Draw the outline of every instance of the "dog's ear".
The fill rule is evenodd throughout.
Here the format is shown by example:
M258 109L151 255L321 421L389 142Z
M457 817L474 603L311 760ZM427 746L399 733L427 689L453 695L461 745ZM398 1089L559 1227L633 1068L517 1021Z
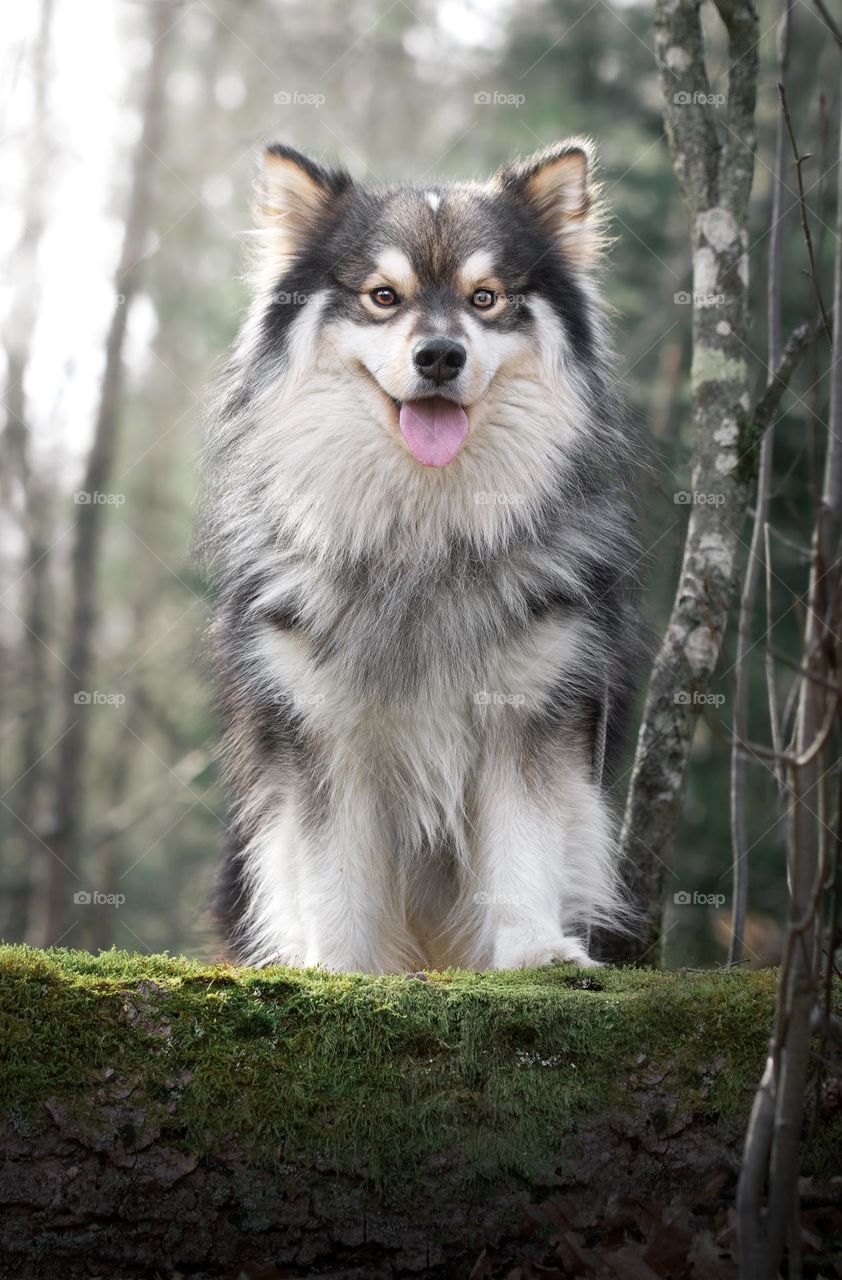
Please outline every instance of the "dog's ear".
M258 249L256 265L259 279L279 279L305 246L328 222L336 203L351 184L351 178L344 170L325 168L290 147L275 143L265 149L256 189L255 216Z
M586 269L595 264L603 245L602 214L591 175L594 158L592 145L586 140L577 138L554 144L525 159L503 167L495 174L494 181L507 192L526 205L529 212L544 232L559 244L568 260L577 268Z

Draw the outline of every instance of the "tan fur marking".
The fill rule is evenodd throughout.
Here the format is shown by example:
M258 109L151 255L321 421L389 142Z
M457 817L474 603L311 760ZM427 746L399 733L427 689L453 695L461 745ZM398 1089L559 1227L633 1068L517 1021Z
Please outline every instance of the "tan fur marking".
M364 283L363 290L367 292L381 285L386 285L395 289L401 298L413 297L418 288L418 281L409 259L400 251L394 248L383 250L374 270Z
M257 186L257 196L254 213L258 239L258 255L257 272L258 282L275 279L287 269L301 241L321 212L327 199L327 192L292 160L269 151L264 153L261 173Z

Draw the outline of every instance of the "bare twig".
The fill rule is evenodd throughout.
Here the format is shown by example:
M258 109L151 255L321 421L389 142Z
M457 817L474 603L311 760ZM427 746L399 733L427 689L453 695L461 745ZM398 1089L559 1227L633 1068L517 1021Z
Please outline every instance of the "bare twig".
M842 48L842 30L831 14L823 0L814 0L815 6L822 19L836 41L838 45Z
M772 562L770 536L770 526L767 520L764 524L764 548L766 579L765 587L767 616L766 623L765 672L771 736L773 749L776 757L775 768L779 797L783 803L785 781L783 768L780 762L780 757L783 751L782 728L779 712L774 654L772 643L774 622L773 613L773 603Z
M827 953L824 984L819 940L823 901L838 872L838 839L832 860L826 837L818 832L818 822L826 820L826 798L823 793L823 754L839 721L839 692L828 689L839 669L836 635L839 562L835 559L842 506L842 377L837 367L842 354L838 317L842 299L842 243L837 251L834 295L837 323L832 339L831 398L823 488L814 526L802 654L803 673L793 686L799 695L793 748L785 754L790 805L789 875L790 909L778 989L775 1029L769 1060L755 1100L738 1191L741 1273L746 1280L768 1280L778 1275L785 1244L789 1240L789 1274L800 1274L800 1225L797 1201L800 1144L815 1013L822 989L826 993L833 961L832 950ZM799 174L799 189L802 193L802 223L820 309L829 331L817 284ZM842 237L842 174L838 172L837 241ZM768 1173L768 1206L764 1216L761 1206L763 1183ZM770 1100L775 1111L770 1136ZM817 795L819 813L812 808ZM790 135L797 153L787 112Z
M809 273L819 310L823 320L828 339L832 341L830 325L822 297L817 272L811 233L807 213L806 199L803 182L802 165L810 157L800 153L794 131L788 105L786 89L783 83L779 82L778 89L782 110L794 156L799 208L802 228L809 264Z
M804 677L809 679L829 690L838 694L842 693L842 687L836 680L826 677L819 672L811 669L800 660L793 657L784 651L771 646L772 656L778 661L790 667Z

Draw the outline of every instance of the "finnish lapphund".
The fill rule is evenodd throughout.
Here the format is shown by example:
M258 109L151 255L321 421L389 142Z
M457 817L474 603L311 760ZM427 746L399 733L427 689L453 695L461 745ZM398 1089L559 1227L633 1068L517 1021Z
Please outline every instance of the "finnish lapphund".
M617 393L596 279L603 234L589 143L574 138L499 169L488 181L368 187L281 144L266 149L257 191L250 309L227 367L210 431L202 537L218 598L211 639L225 728L224 751L232 810L230 845L221 891L228 937L242 962L385 973L451 965L490 970L594 962L588 940L593 926L612 929L626 920L605 781L615 768L640 645L632 581L637 554L629 498L635 455L629 418Z

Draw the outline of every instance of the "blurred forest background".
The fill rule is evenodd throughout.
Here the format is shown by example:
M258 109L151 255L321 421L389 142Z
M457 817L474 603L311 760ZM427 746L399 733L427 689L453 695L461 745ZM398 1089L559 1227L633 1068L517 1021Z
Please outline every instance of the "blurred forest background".
M664 627L674 592L688 510L690 282L686 219L667 153L648 4L554 0L185 0L184 4L128 0L33 0L6 10L2 66L0 374L4 392L0 529L0 937L43 945L220 954L207 904L224 839L225 801L215 779L213 701L202 659L208 596L189 555L203 417L213 373L243 313L242 250L255 163L261 142L279 140L343 164L358 178L424 180L485 175L504 159L577 132L592 135L598 146L615 239L606 274L622 382L652 448L640 488L643 604L656 637ZM668 892L721 895L712 906L672 905L667 917L667 964L699 964L725 959L730 888L728 784L734 628L730 629L716 692L698 723L689 789ZM815 425L826 417L827 379L810 353L798 375L776 435L774 520L778 649L797 654L809 538L808 497L819 476ZM817 85L834 83L837 52L811 6L795 3L790 100L802 150L818 260L830 294L837 101L822 102ZM755 963L774 962L786 895L774 780L766 767L749 771L752 886L747 948ZM751 264L756 316L763 317L777 95L774 70L777 5L761 0L761 71ZM787 223L784 334L814 312L796 212ZM710 13L710 76L715 91L728 69L715 13ZM754 667L753 739L765 736L762 661ZM750 355L759 388L765 379L766 334L757 322ZM77 644L85 634L92 640L90 663ZM628 777L615 786L618 813Z

